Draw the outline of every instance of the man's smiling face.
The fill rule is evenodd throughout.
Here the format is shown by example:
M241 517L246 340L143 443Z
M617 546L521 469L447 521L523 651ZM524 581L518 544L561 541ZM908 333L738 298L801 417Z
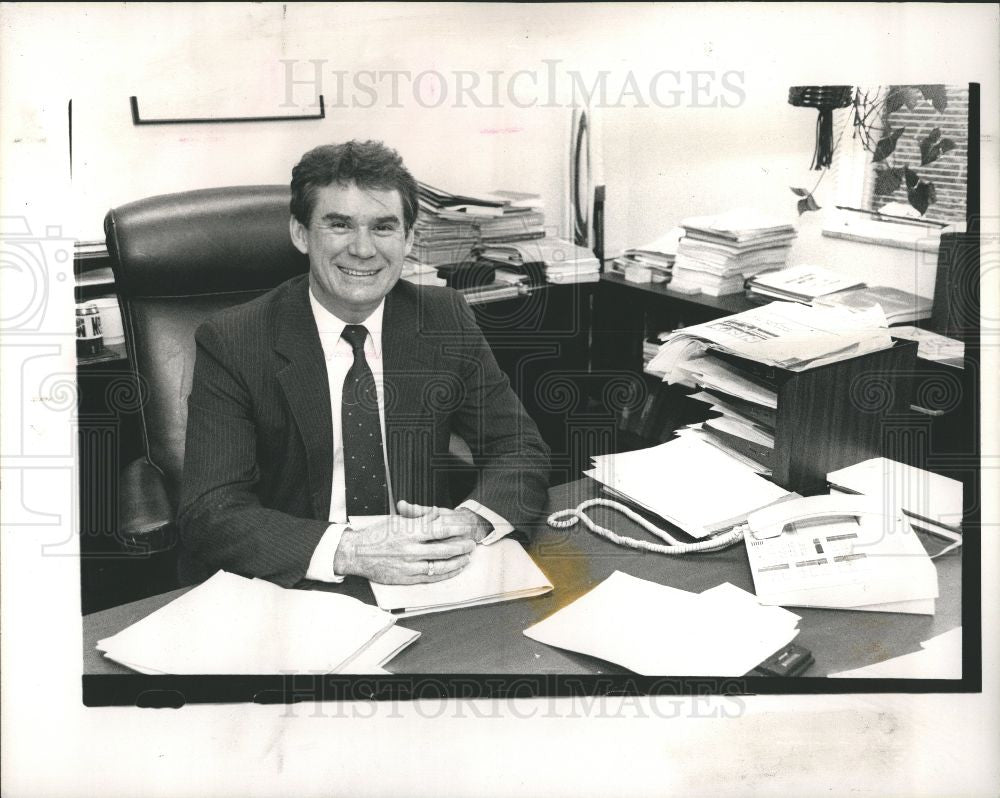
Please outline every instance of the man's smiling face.
M310 259L310 286L315 297L327 310L345 322L357 324L366 318L398 281L405 257L412 244L412 231L404 231L402 203L399 191L362 188L352 182L333 184L317 189L312 215L308 228L291 217L290 230L294 245Z

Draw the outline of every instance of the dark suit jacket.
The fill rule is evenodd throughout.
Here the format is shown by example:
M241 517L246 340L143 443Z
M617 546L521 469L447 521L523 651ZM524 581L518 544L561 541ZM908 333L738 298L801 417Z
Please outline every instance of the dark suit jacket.
M186 449L178 520L182 539L181 572L184 581L201 580L220 568L290 586L303 579L315 547L327 529L332 475L332 429L329 389L324 358L308 297L308 276L300 276L247 304L224 311L202 324L196 334L197 355L188 407ZM468 441L477 467L477 482L470 496L519 527L538 515L546 495L549 451L498 366L464 298L450 289L414 286L401 280L386 297L382 336L387 457L394 498L426 505L451 506L449 480L454 461L447 452L452 431Z

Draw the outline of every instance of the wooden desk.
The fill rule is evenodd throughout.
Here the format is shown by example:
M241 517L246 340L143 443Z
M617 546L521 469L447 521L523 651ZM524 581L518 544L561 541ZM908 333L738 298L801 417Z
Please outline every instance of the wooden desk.
M619 666L586 656L549 647L525 637L521 631L579 597L617 570L696 593L727 581L752 592L754 588L743 544L721 552L676 556L643 553L618 547L578 526L558 531L541 522L529 550L555 587L550 595L400 620L401 625L421 631L421 638L389 663L390 671L401 674L442 673L469 674L613 674L629 673ZM919 649L921 641L961 625L961 555L950 554L936 561L940 591L935 617L839 610L794 609L802 618L797 642L813 651L816 663L805 675L816 676L865 665ZM102 656L94 647L97 640L117 632L185 592L181 589L83 617L84 674L123 674L132 672ZM548 511L573 506L598 494L594 482L583 480L551 489ZM594 519L625 534L644 534L624 516L597 507ZM374 604L366 582L357 579L347 585L347 591ZM670 619L664 617L662 629L651 632L670 635Z

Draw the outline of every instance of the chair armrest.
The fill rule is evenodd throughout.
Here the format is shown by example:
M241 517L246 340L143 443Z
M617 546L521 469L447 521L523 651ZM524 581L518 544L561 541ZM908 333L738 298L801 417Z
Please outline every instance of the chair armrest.
M168 494L164 475L143 457L132 462L121 471L119 485L119 539L126 551L136 554L151 554L172 549L177 541L176 513Z

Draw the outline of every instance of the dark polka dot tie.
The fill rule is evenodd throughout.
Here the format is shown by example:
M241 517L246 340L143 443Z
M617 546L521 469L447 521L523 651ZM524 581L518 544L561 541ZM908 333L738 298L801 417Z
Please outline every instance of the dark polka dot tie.
M345 378L342 397L342 432L345 472L346 506L349 516L387 514L388 502L382 439L375 381L364 354L364 344L369 331L362 325L347 325L341 335L353 348L354 361Z

